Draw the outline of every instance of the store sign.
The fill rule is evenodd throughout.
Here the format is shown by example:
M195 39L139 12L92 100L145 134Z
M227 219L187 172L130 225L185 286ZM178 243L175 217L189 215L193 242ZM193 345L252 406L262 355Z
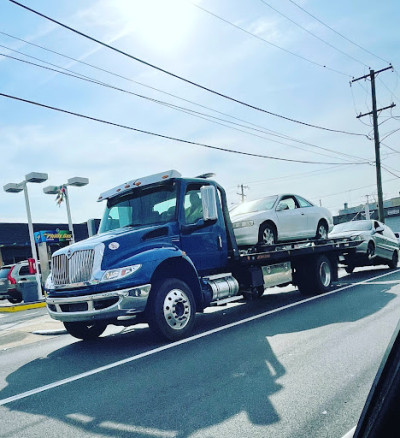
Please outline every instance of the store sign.
M53 230L49 231L43 231L35 232L34 235L35 239L35 243L43 243L41 242L56 243L70 241L72 240L72 235L71 231L67 230Z

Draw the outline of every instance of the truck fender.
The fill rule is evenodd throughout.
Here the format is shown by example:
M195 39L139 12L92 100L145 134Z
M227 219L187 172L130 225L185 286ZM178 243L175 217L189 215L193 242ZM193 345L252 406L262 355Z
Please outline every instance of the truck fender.
M201 312L204 308L204 302L198 275L197 271L191 260L185 255L181 251L179 256L175 251L175 256L164 259L155 269L151 279L151 284L154 284L164 279L171 278L182 280L188 285L192 292L196 303L196 311ZM152 291L150 291L151 296Z

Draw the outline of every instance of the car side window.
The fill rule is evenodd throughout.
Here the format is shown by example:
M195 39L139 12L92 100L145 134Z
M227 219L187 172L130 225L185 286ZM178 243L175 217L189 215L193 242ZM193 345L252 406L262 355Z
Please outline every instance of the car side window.
M277 209L280 210L291 210L297 208L296 202L295 201L293 197L284 197L286 198L282 198L278 204Z
M185 195L184 203L185 215L185 223L190 224L195 223L199 219L203 218L203 210L202 205L200 188L189 187Z
M387 238L388 238L392 240L396 240L396 237L390 228L386 226L384 226L384 228L383 235Z
M297 200L299 204L300 208L311 207L313 206L310 202L299 196L297 196Z
M381 225L378 223L380 222L374 221L374 229L376 229L380 227Z
M21 267L19 271L19 275L30 275L29 271L29 267L28 265L25 265L21 266Z

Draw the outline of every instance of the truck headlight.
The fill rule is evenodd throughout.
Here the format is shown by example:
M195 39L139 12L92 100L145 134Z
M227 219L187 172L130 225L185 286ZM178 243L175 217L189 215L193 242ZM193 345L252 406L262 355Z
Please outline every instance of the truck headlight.
M136 272L142 266L141 264L137 264L137 265L128 266L126 267L108 270L104 273L101 280L102 282L111 281L124 278Z
M52 278L52 274L50 273L47 278L45 282L45 290L53 289L54 285Z
M239 228L250 227L254 225L254 221L252 220L248 220L250 221L244 221L233 223L233 227L234 229Z

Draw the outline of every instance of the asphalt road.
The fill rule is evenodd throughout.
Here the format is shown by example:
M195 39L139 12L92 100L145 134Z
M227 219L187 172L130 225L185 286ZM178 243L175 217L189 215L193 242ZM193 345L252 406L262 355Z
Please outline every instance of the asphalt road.
M60 331L60 326L51 326L54 330L50 336L34 334L37 327L51 324L44 313L0 316L0 326L6 334L0 341L0 437L172 437L278 437L341 437L356 424L383 355L400 317L400 270L375 269L358 271L350 276L342 276L335 291L305 300L294 288L274 288L257 301L210 309L205 315L198 315L194 336L177 343L167 344L158 342L145 325L127 329L111 328L100 339L88 343L79 341Z

